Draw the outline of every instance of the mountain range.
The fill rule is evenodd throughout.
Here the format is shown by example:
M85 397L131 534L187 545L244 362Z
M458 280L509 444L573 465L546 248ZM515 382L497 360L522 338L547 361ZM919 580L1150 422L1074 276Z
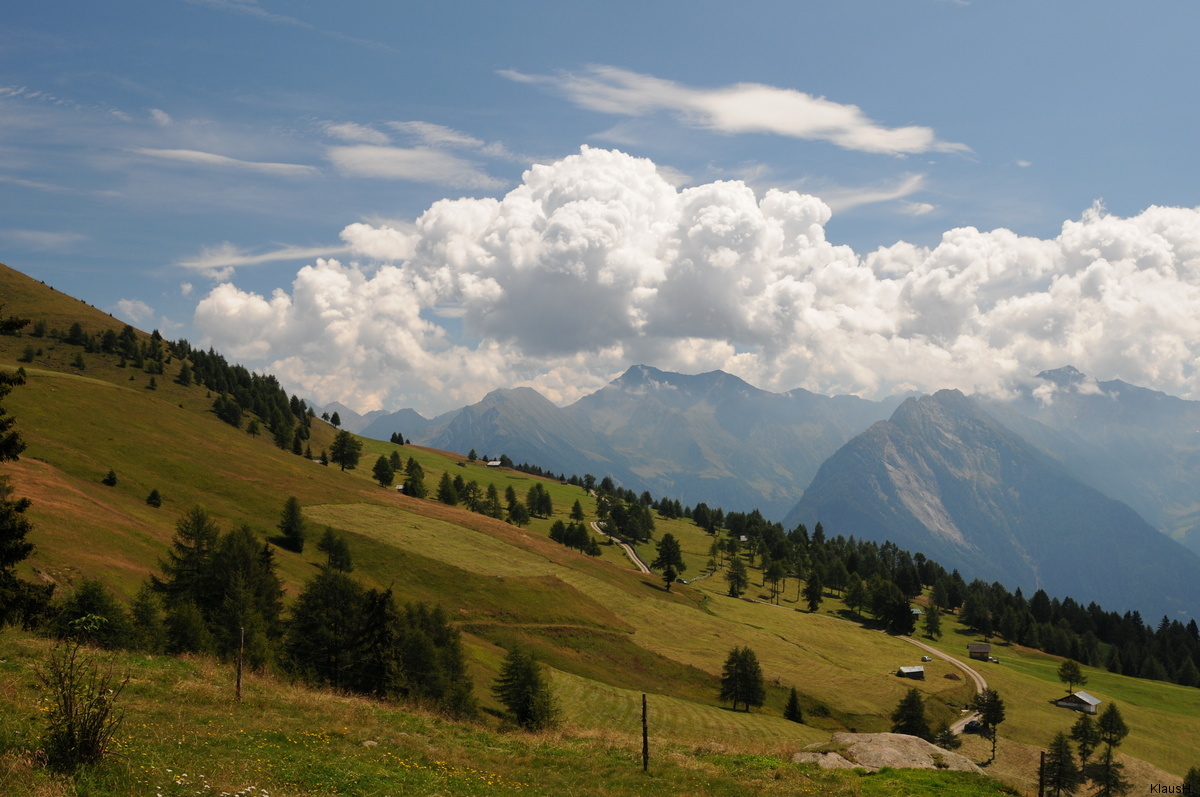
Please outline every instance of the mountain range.
M745 512L753 508L789 527L821 521L829 531L917 549L968 576L1049 593L1152 614L1200 613L1200 404L1118 381L1098 382L1070 366L1042 373L1003 396L966 396L956 391L871 401L852 396L824 396L800 389L774 394L721 371L688 376L638 364L598 391L560 408L530 388L495 390L475 404L428 419L410 409L360 416L341 406L343 425L368 437L387 439L397 431L416 444L532 463L556 473L606 475L634 491Z

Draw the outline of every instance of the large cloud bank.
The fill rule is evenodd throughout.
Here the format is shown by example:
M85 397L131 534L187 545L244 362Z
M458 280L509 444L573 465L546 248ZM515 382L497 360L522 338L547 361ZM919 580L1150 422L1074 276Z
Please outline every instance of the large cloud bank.
M1200 209L1152 207L1134 218L1117 218L1094 207L1051 240L1022 237L1008 230L951 229L932 250L902 243L863 255L825 240L830 208L816 197L769 189L761 198L741 182L718 182L677 190L647 160L585 146L579 154L527 170L521 184L502 198L439 200L408 229L353 223L341 233L352 254L349 262L321 259L299 271L290 289L265 297L220 283L197 305L195 323L210 344L248 364L273 371L296 392L361 408L444 410L478 399L493 387L531 385L561 403L592 391L633 362L689 372L722 368L762 387L877 396L906 389L996 390L1033 372L1069 363L1100 378L1117 378L1200 399Z

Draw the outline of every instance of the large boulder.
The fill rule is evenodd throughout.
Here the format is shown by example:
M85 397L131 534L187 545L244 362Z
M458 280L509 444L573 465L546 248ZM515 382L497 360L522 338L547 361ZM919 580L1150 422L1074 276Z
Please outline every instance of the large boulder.
M829 742L811 745L794 755L792 761L800 763L815 763L826 769L860 767L872 772L885 767L940 769L984 773L978 766L963 756L943 749L915 736L893 733L860 734L854 733L835 733Z

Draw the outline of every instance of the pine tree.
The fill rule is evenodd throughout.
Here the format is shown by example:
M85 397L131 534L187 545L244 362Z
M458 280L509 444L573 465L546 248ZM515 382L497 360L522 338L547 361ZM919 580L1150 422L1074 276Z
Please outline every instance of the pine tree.
M1127 794L1131 788L1123 773L1124 765L1115 759L1115 746L1107 744L1096 760L1085 769L1085 774L1092 783L1096 790L1092 793L1096 797L1111 797Z
M130 645L133 650L154 654L162 653L166 647L166 630L161 605L156 594L148 583L143 583L130 606L132 624Z
M932 736L930 728L925 713L924 701L919 690L912 687L901 700L891 715L893 733L905 734L919 737L928 741Z
M983 726L983 735L991 741L991 756L988 763L994 761L997 742L997 727L1006 719L1006 712L1004 702L995 689L987 688L975 696L972 703L972 708L980 714L980 721Z
M110 469L101 481L107 486L114 486L118 483L118 478L114 470Z
M549 683L532 653L515 646L507 655L498 678L493 687L493 694L505 706L516 723L525 730L540 730L554 725L557 720L557 706Z
M334 439L330 451L330 460L339 466L342 471L356 468L360 459L363 445L361 440L355 437L350 433L344 430L338 432Z
M155 487L147 496L146 501L147 505L156 508L160 508L162 504L162 497L158 490Z
M924 631L928 638L936 640L940 638L942 634L940 616L940 609L935 605L930 605L927 608L924 618Z
M803 594L809 611L814 613L818 610L823 599L823 594L824 590L820 576L814 571L809 573L809 577L803 590Z
M353 682L353 673L360 657L359 645L362 639L362 619L365 608L365 592L347 574L327 568L308 581L293 606L287 635L286 648L289 663L293 670L313 680L339 688L350 687Z
M1073 693L1075 685L1084 686L1087 684L1087 678L1082 672L1078 663L1070 659L1065 659L1058 669L1057 674L1060 681L1067 685L1067 695Z
M305 544L306 526L298 499L294 496L288 498L282 510L280 521L277 527L283 536L286 547L297 553L302 553Z
M686 565L683 559L680 546L674 535L668 532L664 534L657 544L657 558L651 563L650 568L662 571L668 593L672 584L677 578L679 574L686 570Z
M208 583L209 565L219 538L219 530L206 511L201 506L195 506L176 522L176 532L165 561L158 563L163 577L151 575L151 587L163 596L168 608L183 603L190 603L198 606L211 598L210 584Z
M383 487L389 487L394 483L395 472L388 458L381 454L376 461L373 470L373 475L376 481Z
M729 586L728 591L728 595L732 597L740 597L745 591L749 585L749 579L745 564L740 557L735 555L731 560L729 568L726 574L726 579Z
M1055 735L1046 754L1043 781L1047 794L1056 797L1064 795L1074 795L1082 784L1082 776L1076 763L1069 739L1065 733L1060 732Z
M570 514L570 519L582 522L585 518L581 503L577 500L573 504Z
M415 498L424 498L427 492L424 482L424 472L422 467L411 456L406 463L406 477L404 483L404 490L405 494Z
M437 491L437 500L449 506L456 506L458 502L458 496L449 473L443 472Z
M1080 761L1080 770L1086 770L1090 757L1101 742L1098 730L1090 715L1085 713L1080 715L1072 727L1069 738L1077 744Z
M761 667L754 652L748 647L741 648L735 647L729 652L723 668L719 698L722 702L731 702L735 711L739 703L745 704L747 713L751 706L762 706L766 696Z
M793 687L790 691L789 697L785 706L783 715L784 719L798 723L803 723L803 714L796 689Z
M351 555L348 545L344 539L334 533L332 527L327 527L321 539L317 545L317 549L327 554L326 567L344 572L352 572L353 568Z

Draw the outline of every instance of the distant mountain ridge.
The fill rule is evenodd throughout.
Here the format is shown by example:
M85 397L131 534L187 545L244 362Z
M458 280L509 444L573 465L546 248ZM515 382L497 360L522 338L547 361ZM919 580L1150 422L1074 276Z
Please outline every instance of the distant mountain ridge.
M880 421L842 447L823 466L785 522L786 527L820 521L833 531L879 541L891 540L903 548L926 553L946 567L1030 593L1038 588L1109 608L1138 609L1148 616L1194 614L1200 610L1200 557L1156 530L1127 505L1108 497L1076 478L1065 465L1033 446L988 413L978 400L950 390L906 400L887 421Z
M758 508L769 517L781 518L796 501L822 462L855 433L889 414L901 398L874 402L850 396L827 397L800 390L777 394L762 390L720 370L696 375L677 374L637 364L605 387L561 409L530 388L495 390L475 404L426 420L409 409L377 418L360 431L365 436L386 440L397 430L418 444L462 452L474 450L494 456L504 453L517 462L526 461L555 472L612 476L624 487L693 504L702 501L732 509Z

